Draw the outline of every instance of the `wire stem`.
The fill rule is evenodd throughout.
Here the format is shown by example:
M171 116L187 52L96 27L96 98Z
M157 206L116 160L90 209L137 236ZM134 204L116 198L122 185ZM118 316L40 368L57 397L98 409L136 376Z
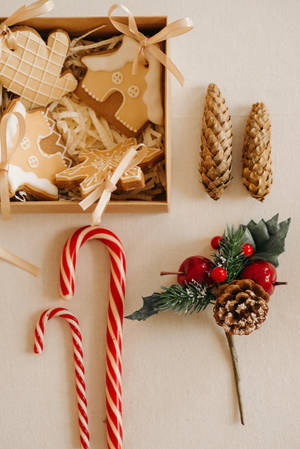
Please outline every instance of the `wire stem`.
M244 419L243 406L240 385L240 375L238 365L238 357L236 349L234 342L233 336L225 332L225 333L230 351L232 360L234 374L235 380L236 389L238 400L239 409L241 424L245 425Z

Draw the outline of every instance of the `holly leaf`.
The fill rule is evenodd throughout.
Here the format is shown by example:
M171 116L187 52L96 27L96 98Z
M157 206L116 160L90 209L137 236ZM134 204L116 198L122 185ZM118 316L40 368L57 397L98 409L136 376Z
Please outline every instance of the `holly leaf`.
M278 222L279 216L278 212L276 215L272 217L269 221L266 222L266 225L270 234L272 235L279 231L280 229L280 225Z
M268 231L267 225L263 219L261 219L257 224L252 220L248 223L247 228L250 232L257 248L261 247L264 244L268 242L270 235Z
M256 246L255 242L250 231L245 225L241 225L241 227L244 231L243 242L245 243L249 243L252 247L255 252Z
M265 260L271 263L276 267L279 265L278 258L279 255L285 251L285 241L291 220L291 218L278 223L279 214L277 214L267 221L262 219L256 224L252 219L246 226L242 226L245 232L245 241L253 246L255 252L254 253L250 260ZM251 239L255 244L251 243Z
M153 295L147 297L143 297L143 305L140 309L125 317L126 318L132 320L143 321L155 314L156 314L160 311L155 306L155 304L153 300Z

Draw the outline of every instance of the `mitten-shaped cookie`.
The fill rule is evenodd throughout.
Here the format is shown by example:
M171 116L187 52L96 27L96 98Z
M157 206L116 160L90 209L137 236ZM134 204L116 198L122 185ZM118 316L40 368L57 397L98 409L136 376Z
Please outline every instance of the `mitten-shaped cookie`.
M70 42L68 34L62 30L57 30L51 33L48 38L47 45L36 30L32 28L23 26L11 28L12 34L16 40L17 48L14 50L8 47L7 41L4 40L0 58L0 83L4 85L8 90L20 96L24 104L28 108L32 108L40 106L46 106L55 100L59 99L76 88L77 82L75 78L71 72L61 73L64 62L69 48Z
M214 84L210 84L208 87L202 123L201 144L201 153L200 172L203 184L210 197L215 200L219 199L228 185L231 179L232 155L232 129L231 118L225 101L218 87Z
M269 114L264 103L257 103L253 105L247 122L243 150L243 155L242 159L243 165L242 179L243 183L253 198L263 201L270 190L273 180L272 173L271 150L271 124Z

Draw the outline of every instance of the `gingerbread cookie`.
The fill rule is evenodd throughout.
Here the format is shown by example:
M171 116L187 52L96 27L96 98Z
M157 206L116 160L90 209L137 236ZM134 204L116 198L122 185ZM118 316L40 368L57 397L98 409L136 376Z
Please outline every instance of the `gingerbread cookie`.
M37 109L33 111L27 111L23 104L20 100L13 100L9 106L6 112L18 112L24 117L26 129L24 138L9 160L8 173L8 178L10 194L12 197L19 190L23 190L40 199L54 200L58 198L58 190L55 184L55 174L66 169L66 165L64 159L65 148L61 141L61 137L56 130L55 121L49 117L46 109ZM8 150L12 146L17 134L17 120L15 116L11 116L8 122L7 135Z
M87 71L76 92L79 97L95 110L96 114L104 117L121 132L128 136L135 136L148 121L158 124L163 124L161 65L145 48L145 57L147 61L147 67L141 59L137 65L136 74L132 74L132 68L133 62L139 50L139 44L132 38L124 35L121 45L117 50L84 56L81 61L87 66Z
M130 147L136 144L136 140L131 138L109 150L89 149L83 150L79 155L79 164L56 175L56 184L60 187L70 187L79 184L82 197L84 197L101 185L112 173L116 168ZM125 172L118 183L118 187L126 191L138 188L143 188L145 184L143 172L140 166L144 167L149 167L163 158L164 153L161 149L153 148L148 148L145 156L141 163Z
M17 46L16 50L10 50L5 40L2 44L0 62L0 83L10 91L20 96L24 104L27 108L31 108L45 106L49 105L52 101L60 99L69 92L73 91L77 86L77 81L70 71L61 73L64 62L69 49L70 41L68 34L62 30L52 31L48 37L47 45L36 30L32 28L20 26L11 29L12 34L16 40Z

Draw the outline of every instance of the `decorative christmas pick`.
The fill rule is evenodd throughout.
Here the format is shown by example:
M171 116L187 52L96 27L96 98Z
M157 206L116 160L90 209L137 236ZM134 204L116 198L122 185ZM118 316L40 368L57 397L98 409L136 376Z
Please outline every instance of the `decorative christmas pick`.
M193 256L186 259L181 265L178 272L162 272L161 275L176 274L179 282L143 298L143 307L125 318L135 320L144 320L157 313L168 310L188 315L204 310L210 304L214 304L213 312L216 323L224 329L232 359L239 406L241 423L244 424L244 414L240 386L240 377L238 367L238 358L233 335L247 335L260 328L266 319L269 308L270 295L274 292L276 286L286 284L286 282L277 282L277 276L278 256L284 252L284 245L291 218L279 223L277 214L268 221L262 220L256 224L253 220L246 225L240 225L236 230L228 227L222 236L216 236L211 241L211 245L214 250L212 260L199 256Z
M110 231L106 229L98 227L87 226L77 230L67 241L63 250L60 271L60 276L61 296L65 299L70 299L74 296L76 262L79 249L86 241L96 239L104 243L109 253L111 266L110 284L109 301L108 308L106 358L106 413L107 441L109 449L122 449L123 432L122 427L122 387L121 383L122 373L122 349L123 327L123 311L125 291L125 281L126 267L124 250L120 241L116 235Z
M42 354L44 347L44 338L46 325L49 320L55 317L60 317L65 319L68 323L71 329L72 335L76 382L77 403L79 416L79 424L81 447L83 449L89 449L89 439L90 439L88 427L87 404L85 377L85 371L83 359L82 336L78 319L70 312L64 308L57 307L55 308L49 309L43 312L39 319L35 329L35 335L34 352L37 354Z

